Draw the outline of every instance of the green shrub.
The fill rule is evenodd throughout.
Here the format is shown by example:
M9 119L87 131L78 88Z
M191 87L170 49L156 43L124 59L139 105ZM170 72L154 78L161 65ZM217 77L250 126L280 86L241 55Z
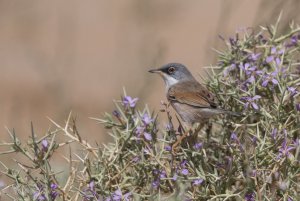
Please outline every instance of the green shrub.
M116 101L116 110L101 119L95 119L104 124L113 139L111 143L93 147L78 134L75 123L70 115L64 127L51 120L56 128L40 139L33 132L29 143L21 143L13 131L9 131L13 143L4 143L5 146L10 146L11 150L1 154L19 153L27 162L16 161L18 168L13 168L1 163L1 172L11 179L12 183L2 188L2 195L20 200L179 200L300 200L299 112L300 108L298 87L300 83L299 43L300 35L300 28L292 24L286 35L278 36L277 31L278 22L275 26L261 27L258 33L250 29L244 29L228 40L221 37L226 45L226 50L218 51L219 63L212 67L211 79L207 80L207 87L214 92L223 108L244 113L243 117L220 116L210 120L210 126L199 132L197 141L192 144L187 142L182 143L176 155L172 156L171 147L177 136L184 134L181 128L177 129L178 120L170 115L168 104L163 103L160 114L152 113L146 108L140 111L136 106L137 100L125 94L121 101ZM61 148L72 143L81 147L80 153L71 153L66 158L67 162L62 170L69 169L66 179L61 178L62 173L53 171L54 160L50 160L54 153L61 152ZM169 118L166 124L159 121L163 114ZM64 140L56 137L60 135L65 136Z

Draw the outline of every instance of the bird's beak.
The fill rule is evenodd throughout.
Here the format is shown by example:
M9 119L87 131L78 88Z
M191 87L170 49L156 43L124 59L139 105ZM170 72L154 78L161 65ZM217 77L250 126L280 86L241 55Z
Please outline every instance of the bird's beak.
M158 69L152 69L147 72L154 73L158 73L162 72Z

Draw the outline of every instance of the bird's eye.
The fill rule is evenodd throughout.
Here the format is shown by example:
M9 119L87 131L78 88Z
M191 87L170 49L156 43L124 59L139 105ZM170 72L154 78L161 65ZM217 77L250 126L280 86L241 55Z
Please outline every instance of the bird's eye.
M175 68L174 67L170 67L169 69L168 67L168 72L169 74L173 74L175 72Z

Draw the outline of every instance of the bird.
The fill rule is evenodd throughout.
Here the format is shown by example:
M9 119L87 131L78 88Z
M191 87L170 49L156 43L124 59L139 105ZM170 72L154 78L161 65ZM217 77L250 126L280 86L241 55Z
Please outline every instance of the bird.
M236 112L231 111L220 108L216 100L216 96L204 86L197 81L191 73L186 66L180 63L168 63L159 68L149 70L150 73L156 73L160 75L163 79L165 84L166 94L167 99L176 112L187 127L192 128L193 125L197 123L203 126L210 118L216 115L221 114L227 114L235 116L240 116L240 114ZM177 145L189 134L187 132L172 146Z

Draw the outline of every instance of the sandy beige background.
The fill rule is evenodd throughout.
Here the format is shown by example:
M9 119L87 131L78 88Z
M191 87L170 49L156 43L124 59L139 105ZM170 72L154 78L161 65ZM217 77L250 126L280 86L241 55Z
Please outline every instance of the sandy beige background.
M181 62L189 66L193 73L200 73L202 67L216 63L216 55L210 48L223 48L222 42L218 37L218 33L227 38L232 35L240 28L274 23L281 9L283 13L283 22L282 31L286 28L290 20L294 19L299 22L298 9L300 5L300 1L296 0L197 0L184 1L180 0L130 0L126 1L114 0L107 1L99 0L90 0L86 1L76 0L27 1L3 0L0 4L0 115L1 139L8 140L8 135L3 127L15 128L18 135L24 138L30 136L30 121L33 121L38 135L44 134L52 124L46 119L47 115L62 124L71 110L77 117L79 130L84 138L100 142L107 140L107 135L103 128L87 117L101 117L105 111L111 112L114 106L111 100L119 98L124 85L130 95L140 98L140 107L147 103L151 109L158 110L161 99L165 101L163 83L158 76L154 76L146 72L152 67L157 67L168 62Z

